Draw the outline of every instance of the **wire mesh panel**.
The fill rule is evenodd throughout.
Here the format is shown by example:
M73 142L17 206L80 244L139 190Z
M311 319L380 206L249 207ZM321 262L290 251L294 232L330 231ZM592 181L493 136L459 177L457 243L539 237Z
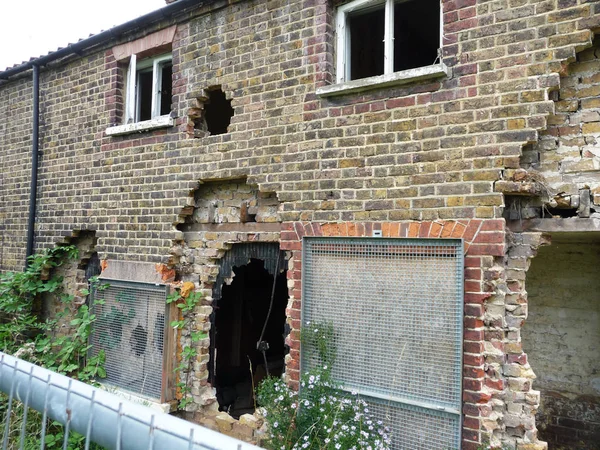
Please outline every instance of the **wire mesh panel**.
M93 311L96 316L91 337L91 354L96 355L100 350L104 350L106 357L105 367L107 376L103 382L126 390L136 394L156 399L161 399L162 387L165 332L169 320L166 302L166 286L110 280L103 280L107 285L93 291Z
M463 273L462 242L458 240L408 239L304 238L303 321L333 322L337 355L331 374L347 389L357 391L372 405L372 412L394 431L393 444L396 449L434 449L459 447L460 429L462 354L462 288ZM316 358L303 348L302 365L305 370L317 364Z

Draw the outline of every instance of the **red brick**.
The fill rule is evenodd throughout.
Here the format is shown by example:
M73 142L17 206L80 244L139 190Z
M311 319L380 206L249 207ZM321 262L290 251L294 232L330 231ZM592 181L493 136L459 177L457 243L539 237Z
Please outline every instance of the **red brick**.
M474 243L504 243L505 239L505 235L503 232L499 232L480 232L476 237Z
M491 395L487 393L481 392L474 392L465 390L464 392L463 390L463 401L474 403L486 403L491 399Z
M472 244L469 249L469 255L472 256L482 255L483 256L504 256L505 253L504 248L504 244Z
M465 353L479 354L483 352L483 344L480 342L476 342L466 341L464 342L463 343L463 348Z
M481 380L472 379L464 378L463 381L463 388L467 390L478 391L482 389L483 383Z
M484 325L482 320L472 317L465 317L463 321L464 323L464 327L467 329L481 328Z
M463 419L463 427L466 429L479 430L480 428L480 422L479 418L466 416Z
M464 367L463 370L463 375L464 377L473 378L484 378L485 374L485 373L482 367Z
M465 341L466 340L472 341L483 340L484 338L484 331L482 330L478 330L466 329L468 330L464 330L463 336Z
M431 222L422 222L420 226L419 233L419 237L422 238L426 238L430 236Z
M464 312L466 316L472 316L481 317L483 314L483 306L481 305L471 304L467 304L466 306L465 304Z
M477 281L465 281L464 284L464 291L467 292L480 292L481 290L481 282Z
M484 220L481 226L481 231L504 231L505 227L505 223L504 220L497 219L495 220Z
M497 380L493 380L489 378L485 378L485 386L494 389L501 391L505 389L505 384L504 380L501 379Z

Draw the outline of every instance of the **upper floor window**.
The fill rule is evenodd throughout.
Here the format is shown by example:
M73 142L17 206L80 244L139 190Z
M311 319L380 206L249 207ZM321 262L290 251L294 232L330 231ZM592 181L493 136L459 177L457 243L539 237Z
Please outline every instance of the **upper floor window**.
M339 7L337 15L337 82L342 83L355 80L391 74L411 69L434 65L438 59L441 42L440 0L355 0Z
M172 81L172 54L166 54L155 57L143 59L138 62L136 54L131 54L127 75L126 92L126 123L132 123L145 121L169 115L171 111Z
M175 123L172 111L172 95L173 63L171 51L177 27L172 26L147 35L140 39L119 44L111 49L115 60L119 65L118 83L114 86L115 91L114 98L119 100L112 112L111 125L106 130L106 135L115 136L152 131L156 129L172 127ZM124 92L124 96L119 95L122 88Z

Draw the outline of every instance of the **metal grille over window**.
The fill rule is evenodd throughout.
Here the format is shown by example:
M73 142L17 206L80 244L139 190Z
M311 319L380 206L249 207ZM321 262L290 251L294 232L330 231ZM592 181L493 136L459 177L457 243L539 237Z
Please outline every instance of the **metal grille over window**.
M155 399L161 399L163 390L163 369L165 338L165 332L169 319L166 303L167 287L163 285L157 285L110 280L102 280L103 285L93 291L93 309L96 319L90 341L92 354L97 355L100 350L104 350L106 357L105 367L107 376L102 383L123 389L133 393Z
M463 271L462 240L304 238L303 322L331 322L334 326L337 358L332 370L333 377L347 390L358 392L369 404L370 413L391 428L394 449L460 449L462 351ZM315 357L303 349L301 369L306 370L318 363Z

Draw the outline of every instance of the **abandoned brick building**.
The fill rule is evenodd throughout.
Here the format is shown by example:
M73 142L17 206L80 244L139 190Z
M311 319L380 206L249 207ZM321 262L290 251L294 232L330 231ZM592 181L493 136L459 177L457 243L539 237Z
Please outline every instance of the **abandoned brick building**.
M590 0L176 0L156 12L0 72L0 269L22 270L27 254L67 242L80 247L80 260L63 266L66 287L76 294L92 273L110 281L104 296L114 315L100 312L94 347L106 348L108 383L163 405L174 399L173 363L190 336L171 330L165 298L170 288L194 289L205 296L193 315L195 326L207 332L189 378L193 402L186 407L193 419L208 424L220 407L220 429L253 438L242 418L254 411L249 364L256 375L282 375L294 386L309 363L301 358L299 335L302 320L331 320L337 333L338 357L334 373L344 386L365 395L374 413L392 428L395 449L476 449L486 444L521 449L600 449L600 84L600 2ZM260 339L270 344L264 354L255 348Z

